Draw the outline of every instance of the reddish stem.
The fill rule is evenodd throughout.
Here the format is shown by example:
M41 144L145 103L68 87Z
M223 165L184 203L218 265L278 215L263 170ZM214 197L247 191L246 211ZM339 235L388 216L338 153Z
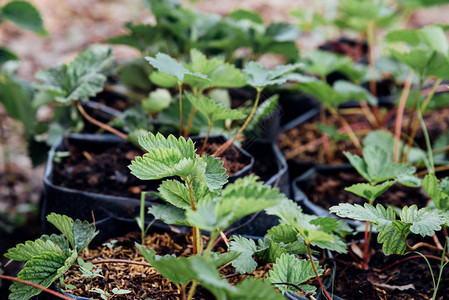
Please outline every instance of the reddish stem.
M311 245L307 244L306 245L311 263L313 269L317 280L318 281L321 288L323 292L327 298L327 299L332 300L332 298L327 291L324 286L317 272L314 261L313 260L311 251L310 246Z
M395 128L394 145L394 162L399 162L399 144L401 131L401 127L403 119L403 117L406 101L408 97L413 77L413 71L410 71L408 76L401 96L399 105L397 113Z
M419 255L415 255L397 261L384 268L380 270L379 269L379 273L382 273L391 268L394 267L394 266L409 260L417 258L421 258L423 257ZM423 255L427 258L435 259L441 261L441 258L433 255Z
M31 286L38 289L53 295L61 299L68 300L73 300L73 298L49 289L37 284L27 281L19 279L18 278L4 275L0 275L0 279L8 280L12 281Z
M369 241L368 235L369 227L369 221L366 221L366 225L364 237L364 244L363 257L363 261L362 266L364 270L367 270L368 268L368 259Z

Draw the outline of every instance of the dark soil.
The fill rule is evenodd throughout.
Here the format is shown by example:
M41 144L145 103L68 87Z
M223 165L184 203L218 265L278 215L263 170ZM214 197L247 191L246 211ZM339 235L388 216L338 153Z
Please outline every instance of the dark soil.
M157 181L143 181L138 179L130 173L128 166L135 157L144 153L129 143L121 143L109 148L86 151L82 148L70 144L67 146L70 152L70 156L62 159L62 162L56 164L53 172L53 180L56 185L73 189L103 194L139 198L141 191L155 191L161 182ZM240 159L239 153L233 145L223 154L224 168L228 169L227 173L232 174L236 172L246 165L246 156L243 163L239 161L235 164L233 163L234 159ZM217 145L212 143L208 147L212 150L218 147Z
M105 263L103 264L95 264L95 268L103 269L101 273L105 278L95 278L92 283L92 288L99 288L103 290L110 291L115 287L122 289L132 290L131 294L114 297L116 299L180 299L180 290L172 283L159 274L154 268L147 266L143 266L124 263ZM140 233L136 232L117 239L110 247L106 246L100 247L94 250L85 250L81 256L85 261L108 259L122 259L145 262L143 257L133 244L136 242L140 243ZM192 246L191 235L187 234L173 233L154 233L146 237L146 246L155 250L157 254L162 255L190 256L193 252ZM67 290L67 292L77 295L87 297L97 297L97 294L88 293L89 285L89 280L82 276L76 268L72 268L65 274L66 282L78 286L73 290ZM271 268L272 264L268 264L259 268L249 275L243 275L236 273L232 266L227 266L221 269L222 277L227 278L231 285L241 281L246 277L251 276L257 278L264 278ZM207 290L200 287L196 291L194 299L215 299ZM220 245L214 249L214 251L222 252L226 251L224 246ZM207 243L208 237L203 237L205 244Z
M367 44L362 42L345 38L339 38L341 39L328 41L319 47L320 50L330 51L332 53L345 55L351 58L353 61L358 62L367 57Z
M302 161L324 164L324 163L341 164L347 162L347 160L342 151L347 151L358 154L357 150L350 140L345 140L336 142L332 141L330 145L333 155L332 162L326 159L324 151L323 143L313 145L311 143L323 137L323 133L318 130L317 126L320 122L319 116L316 116L309 121L301 124L292 129L282 133L279 137L279 147L284 152L287 159L292 159ZM350 125L358 123L360 128L356 132L362 132L366 134L367 130L370 128L364 115L358 114L353 114L349 115L342 115ZM332 116L327 116L326 124L331 124L338 127L341 126L336 117ZM310 147L304 148L305 145L311 145ZM298 152L298 148L303 150Z
M352 257L347 254L337 256L337 274L334 285L335 294L347 300L356 299L404 299L431 299L433 290L432 278L428 267L423 258L417 257L400 263L384 271L382 269L404 258L418 255L412 254L404 256L394 255L386 256L379 250L374 253L369 262L370 270L363 270L357 267ZM442 275L441 281L436 299L442 300L447 298L449 294L449 269L445 268ZM438 278L440 260L429 259L436 279ZM424 254L430 254L436 256L441 257L441 253L428 251L422 247L419 251Z
M347 170L331 174L324 174L316 173L313 177L311 182L300 184L302 189L311 201L323 208L328 209L332 206L344 203L358 204L362 205L368 201L343 189L357 183L363 183L367 181L354 171ZM385 205L390 205L401 208L405 206L410 206L415 204L420 208L425 207L429 198L421 188L413 188L404 186L400 184L395 184L376 200L374 205L378 203Z
M104 91L100 93L95 97L91 100L115 109L122 112L131 107L135 104L131 102L126 98L126 96L118 94L118 93L106 91Z
M323 164L339 164L348 162L343 153L345 151L360 155L355 147L350 140L336 141L331 141L330 145L333 155L332 162L325 158L324 146L322 142L313 145L313 142L318 140L324 136L316 127L320 122L320 117L316 116L310 120L282 133L279 137L279 147L284 153L286 158L301 161ZM430 111L423 117L432 143L449 128L449 107ZM361 142L364 136L372 130L364 115L360 114L346 114L342 115L353 128L353 129ZM426 149L423 131L419 128L416 136L415 141L422 149ZM395 120L396 114L390 113L385 123L390 132L394 132ZM402 123L402 132L406 132L410 111L406 110L404 113L404 119ZM327 124L331 124L340 129L341 125L334 116L327 116ZM310 146L305 148L306 144Z

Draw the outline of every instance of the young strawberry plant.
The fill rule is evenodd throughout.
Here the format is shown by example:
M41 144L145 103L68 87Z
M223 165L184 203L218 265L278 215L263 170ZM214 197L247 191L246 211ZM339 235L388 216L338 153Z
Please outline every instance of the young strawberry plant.
M47 220L63 233L59 235L53 234L51 236L45 235L34 241L28 241L13 248L9 249L5 256L11 260L27 262L17 276L18 279L40 285L42 287L47 288L67 271L75 262L80 252L87 247L92 240L98 233L93 225L79 220L74 220L69 217L53 213L47 216ZM29 285L15 282L10 287L11 292L9 299L26 300L42 292L41 290Z
M392 56L405 64L416 73L418 80L417 91L410 104L411 112L410 116L406 124L405 133L408 136L407 141L407 148L404 149L403 161L406 161L420 124L423 123L422 116L429 104L442 79L447 77L449 73L448 62L449 45L445 34L442 28L435 25L413 30L402 30L390 31L385 38L388 43L388 48ZM421 90L422 90L426 81L431 78L437 78L434 82L433 87L426 97L422 98ZM408 97L401 98L401 109L398 113L397 124L401 124L403 112ZM431 151L426 128L422 126L426 138L427 150ZM396 145L399 141L401 126L396 126Z
M112 64L113 58L112 50L108 47L103 45L94 45L79 54L72 62L47 69L39 71L35 76L40 82L34 85L39 92L37 105L51 103L55 103L68 108L70 112L69 117L74 124L69 125L69 130L76 131L82 129L83 125L79 117L79 113L83 116L90 122L126 140L127 136L114 128L95 119L87 114L80 102L87 101L91 97L102 91L106 78L105 74ZM60 124L52 123L49 128L59 128L59 134L63 133L65 130ZM65 115L62 115L61 120L54 121L66 121Z
M251 176L239 179L223 188L227 181L227 176L220 160L211 156L196 154L192 140L186 140L182 137L176 138L170 135L167 139L160 134L155 135L149 133L139 138L139 144L148 152L132 161L129 167L134 175L143 180L153 180L176 176L180 179L168 179L162 182L158 190L161 196L168 204L150 207L149 211L156 219L160 219L169 224L186 225L192 227L193 252L194 257L190 258L162 257L155 255L154 251L148 250L143 246L138 245L139 249L150 263L171 281L184 287L189 282L193 280L188 299L192 298L198 281L216 295L224 292L215 290L220 281L223 286L224 280L218 280L217 265L212 264L209 257L213 246L220 233L234 222L245 216L277 204L284 196L276 189L263 185L255 176ZM200 276L198 266L212 273L218 282L208 282ZM200 230L210 231L210 238L207 246L204 251ZM186 270L181 274L172 270L179 268ZM232 292L234 288L227 286L228 292Z

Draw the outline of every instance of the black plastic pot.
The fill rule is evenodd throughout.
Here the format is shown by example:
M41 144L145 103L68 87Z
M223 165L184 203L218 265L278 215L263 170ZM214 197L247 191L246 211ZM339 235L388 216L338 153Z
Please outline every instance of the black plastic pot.
M84 148L88 151L100 151L122 143L127 142L113 135L72 134L67 137L63 138L51 149L44 175L44 193L41 210L41 220L45 221L45 216L52 212L54 212L83 220L92 220L92 212L96 219L104 219L108 217L120 217L132 219L139 215L140 207L140 199L102 194L73 189L59 186L55 184L53 178L54 162L57 151L66 151L67 149L65 142L72 143ZM254 161L253 157L244 150L238 147L239 152L247 158L249 162L248 165L237 173L229 177L230 182L234 181L236 178L248 175L252 167ZM148 207L159 203L154 196L148 196L145 205ZM210 141L225 141L224 137L211 137ZM45 222L42 222L44 231L46 231Z
M309 214L313 214L318 216L323 217L329 216L329 211L321 207L310 200L307 194L307 190L312 181L315 174L335 174L342 171L347 172L353 172L355 171L354 167L350 164L346 164L337 166L324 165L318 166L310 169L300 176L295 179L292 184L293 196L294 201L298 203L302 207L304 212ZM355 228L363 224L362 222L353 220L348 220L349 225ZM322 199L322 201L326 201L326 199Z
M276 144L259 140L253 141L250 140L243 146L250 154L254 156L255 160L254 168L252 173L260 177L261 180L265 182L266 185L279 188L280 192L285 194L288 198L290 195L290 186L288 168L286 161ZM246 217L245 217L231 225L227 232L234 234L249 235L255 238L262 238L270 228L278 224L278 218L274 216L268 215L263 211Z

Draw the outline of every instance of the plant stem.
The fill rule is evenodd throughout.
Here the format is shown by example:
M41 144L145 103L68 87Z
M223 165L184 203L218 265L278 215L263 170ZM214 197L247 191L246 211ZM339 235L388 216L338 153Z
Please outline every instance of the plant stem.
M369 232L369 226L370 222L368 221L366 221L366 226L364 236L364 242L363 257L363 261L362 266L364 270L367 270L368 268L368 258L369 240L369 235L368 230Z
M255 102L249 116L248 116L246 120L235 136L224 144L219 147L214 154L215 158L221 155L224 151L232 145L232 144L242 133L253 117L256 111L260 98L263 88L257 88L257 93Z
M111 133L112 133L125 140L128 140L127 135L106 124L103 123L95 119L86 113L86 112L79 101L77 101L76 104L77 108L82 115L90 122L95 125Z
M322 134L323 140L323 147L327 162L331 164L333 161L332 153L330 149L330 138L324 133ZM321 122L327 125L326 114L325 108L323 105L320 110L320 114Z
M203 249L202 248L202 243L200 231L196 226L192 226L193 236L192 235L193 243L193 254L196 255L201 253ZM189 192L190 197L191 207L193 211L196 211L194 196L192 188L192 184L190 180L186 180L188 186Z
M383 268L384 269L379 270L379 273L382 273L391 268L399 264L409 260L417 258L421 258L421 256L417 255L415 255L396 261L390 265ZM424 255L425 257L441 261L441 258L437 256L431 255Z
M219 230L215 230L217 231L212 232L207 246L204 253L204 257L206 258L209 254L212 249L219 234Z
M195 292L196 287L198 283L196 280L193 280L192 283L191 288L190 288L187 300L192 300Z
M411 84L413 77L413 72L411 69L408 76L403 89L401 96L397 113L396 121L395 126L394 150L394 162L399 162L399 144L401 131L401 127L406 101L408 97L411 86Z
M183 136L183 117L182 100L182 84L179 80L178 82L179 98L180 116L180 126L179 137Z
M417 108L420 99L421 91L421 90L423 86L423 79L422 75L419 76L418 91L415 98L407 124L406 128L406 132L409 136L408 141L408 145L412 145L413 141L410 137L411 135L412 125L415 119L416 108ZM407 160L408 153L402 157L402 162L406 162ZM406 150L404 147L404 151Z
M438 79L435 83L431 91L427 96L423 103L419 109L418 114L422 114L424 113L427 106L435 93L436 90L439 86L442 80L443 79ZM410 136L408 141L407 150L405 157L407 158L418 130L420 124L419 120L414 119L414 122L412 123L412 127Z
M204 141L200 152L200 156L202 156L204 152L206 145L210 135L211 130L213 123L213 122L209 120L209 124L207 134Z
M328 107L329 111L339 120L342 125L346 130L346 132L350 138L355 147L361 152L362 152L362 147L359 141L351 127L348 123L333 107Z
M437 166L439 167L435 167L432 172L435 173L443 171L449 170L449 166ZM429 173L429 169L428 171L427 169L417 173L416 175L419 177L423 176Z
M187 138L190 133L193 122L193 119L196 111L196 107L192 105L192 107L189 116L186 129L184 133L184 137ZM199 99L201 92L199 89L195 88L193 90L194 95L196 99Z
M53 295L61 299L68 300L72 300L74 299L70 297L55 291L49 289L35 283L19 279L18 278L5 275L0 275L0 279L8 280L12 281L31 286L38 289Z
M432 245L424 242L419 242L412 246L407 245L407 248L410 250L416 250L421 247L426 247L437 251L441 251L443 250L442 246L441 248L437 246Z
M186 139L189 136L193 122L193 119L196 111L196 107L192 106L191 111L190 111L188 120L186 128L183 135Z
M317 280L323 292L327 298L327 299L332 300L332 298L328 293L325 288L317 272L314 261L313 260L310 245L309 243L305 243L308 252L309 258L310 261Z
M141 192L141 196L140 211L141 231L141 239L142 245L145 245L145 193L143 192Z
M373 96L377 97L377 90L375 78L375 58L374 53L375 37L376 25L375 20L369 23L367 30L368 53L369 64L371 72L370 82L369 83L370 87L370 91L373 95ZM377 123L379 127L382 126L382 121L379 112L379 108L376 104L373 108L373 113Z
M137 265L145 266L147 267L151 267L151 264L144 262L135 261L122 259L101 259L103 260L98 260L90 261L90 263L94 264L113 263L121 263Z

